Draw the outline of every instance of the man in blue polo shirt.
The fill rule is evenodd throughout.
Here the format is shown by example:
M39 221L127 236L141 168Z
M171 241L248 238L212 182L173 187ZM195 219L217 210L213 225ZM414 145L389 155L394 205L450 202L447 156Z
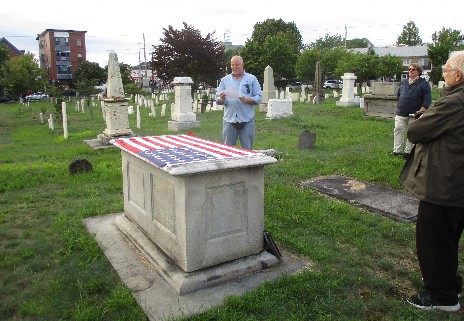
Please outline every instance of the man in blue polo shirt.
M243 59L239 56L235 56L231 58L231 67L232 73L222 78L216 93L216 102L220 105L224 105L223 130L223 140L224 144L234 146L239 138L241 147L247 149L253 150L255 130L254 112L256 104L260 104L262 100L262 91L259 82L255 76L244 71Z

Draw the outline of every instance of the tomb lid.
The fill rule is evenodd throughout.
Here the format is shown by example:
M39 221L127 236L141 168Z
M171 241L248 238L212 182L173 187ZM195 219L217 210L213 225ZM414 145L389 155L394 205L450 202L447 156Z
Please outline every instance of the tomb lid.
M193 84L193 80L189 77L175 77L172 83L174 85L189 84Z
M181 135L173 135L153 136L112 139L110 143L130 154L144 161L173 175L186 175L196 173L231 169L235 168L259 166L278 162L275 158L258 151L249 150L216 142L203 139L193 135L179 134Z

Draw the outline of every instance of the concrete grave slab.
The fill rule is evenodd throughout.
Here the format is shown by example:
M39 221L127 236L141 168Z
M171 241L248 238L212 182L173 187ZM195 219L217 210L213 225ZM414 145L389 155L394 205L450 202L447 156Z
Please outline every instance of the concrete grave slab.
M362 182L350 177L340 176L325 176L315 178L309 181L303 182L301 185L306 188L312 188L324 194L343 200L368 211L374 213L403 222L415 222L417 217L418 199L408 193L372 183Z

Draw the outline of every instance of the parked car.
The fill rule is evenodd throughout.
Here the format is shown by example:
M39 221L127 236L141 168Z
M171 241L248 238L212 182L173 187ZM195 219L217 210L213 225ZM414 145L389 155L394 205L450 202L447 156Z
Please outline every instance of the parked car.
M293 90L297 89L301 89L302 85L302 83L300 82L293 82L295 83L291 83L289 87Z
M302 82L295 82L290 85L291 90L292 89L301 89L303 86L305 89L309 89L311 90L313 89L313 85L308 83L303 84Z
M328 89L339 89L343 88L343 82L340 80L326 80L323 85L323 88Z
M41 92L36 92L38 93L34 93L25 97L25 100L28 101L46 100L50 99L49 98L49 95L45 93Z

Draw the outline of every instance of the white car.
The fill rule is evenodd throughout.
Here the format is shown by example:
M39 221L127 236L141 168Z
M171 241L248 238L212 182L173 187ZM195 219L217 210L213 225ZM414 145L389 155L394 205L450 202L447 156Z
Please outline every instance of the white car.
M326 80L323 85L323 88L328 89L339 89L343 88L343 82L340 80Z
M25 97L26 102L27 101L36 100L47 100L49 99L49 95L45 93L39 92L32 94Z

